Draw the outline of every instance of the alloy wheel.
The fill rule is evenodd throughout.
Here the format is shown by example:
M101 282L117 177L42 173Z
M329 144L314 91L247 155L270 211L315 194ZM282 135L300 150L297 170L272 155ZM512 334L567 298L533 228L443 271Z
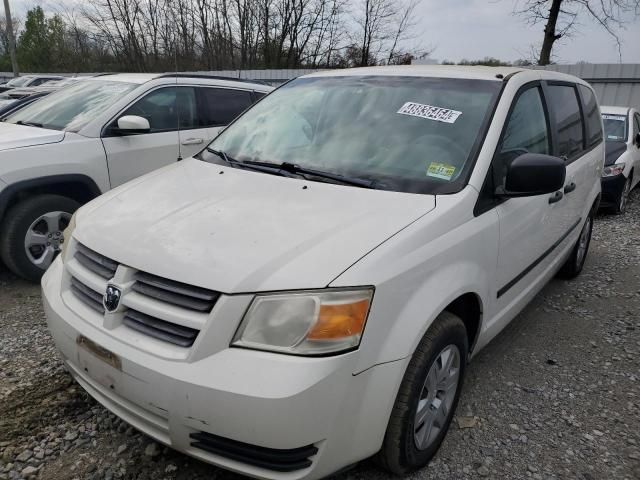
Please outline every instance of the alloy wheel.
M60 251L64 242L63 232L69 224L72 215L68 212L56 211L54 212L49 212L37 218L30 226L26 233L24 243L25 250L28 258L32 263L43 270L46 270Z
M625 212L627 203L631 188L631 179L627 179L620 197L618 209L620 213L624 213Z

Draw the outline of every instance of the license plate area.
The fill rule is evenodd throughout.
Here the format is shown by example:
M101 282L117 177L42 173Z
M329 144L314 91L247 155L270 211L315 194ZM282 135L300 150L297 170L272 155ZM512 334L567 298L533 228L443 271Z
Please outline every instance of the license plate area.
M94 342L83 335L79 335L76 340L77 345L90 353L110 366L119 371L122 371L122 365L119 357L110 351Z

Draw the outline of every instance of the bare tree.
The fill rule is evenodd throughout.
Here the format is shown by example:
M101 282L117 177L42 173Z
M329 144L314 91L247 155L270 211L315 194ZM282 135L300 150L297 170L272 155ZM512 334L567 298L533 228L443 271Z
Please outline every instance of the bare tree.
M525 17L528 23L533 25L544 24L544 36L538 59L538 65L547 65L551 62L552 50L555 43L562 38L569 36L578 27L578 21L581 17L590 18L602 27L616 42L620 59L621 59L621 43L617 31L624 26L626 17L640 15L640 0L525 0L517 3L514 12L518 15Z

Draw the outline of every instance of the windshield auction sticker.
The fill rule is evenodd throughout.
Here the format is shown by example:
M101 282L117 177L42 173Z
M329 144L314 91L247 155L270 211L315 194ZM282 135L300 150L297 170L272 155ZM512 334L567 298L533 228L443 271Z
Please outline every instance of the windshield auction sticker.
M453 176L456 169L454 166L449 165L441 163L431 162L427 169L427 176L433 177L445 180L450 180Z
M603 119L608 120L614 120L624 122L625 120L625 116L617 115L613 115L603 114L602 117Z
M407 102L396 112L400 114L413 116L436 121L453 124L462 113L462 112L445 108L411 102Z

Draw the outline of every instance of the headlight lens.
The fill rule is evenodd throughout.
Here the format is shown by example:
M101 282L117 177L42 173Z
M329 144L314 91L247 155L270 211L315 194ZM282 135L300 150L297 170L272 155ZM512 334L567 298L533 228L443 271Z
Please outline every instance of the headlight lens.
M358 347L366 322L373 293L372 288L353 290L329 290L274 294L257 295L250 306L233 340L231 345L256 349L302 355L315 355L340 352Z
M63 261L66 261L66 257L65 257L67 249L69 243L76 226L76 214L74 213L71 218L67 227L63 232L63 242L61 246L61 256Z
M602 173L602 177L606 177L615 176L620 174L624 171L625 165L625 163L618 163L611 165L604 168Z

